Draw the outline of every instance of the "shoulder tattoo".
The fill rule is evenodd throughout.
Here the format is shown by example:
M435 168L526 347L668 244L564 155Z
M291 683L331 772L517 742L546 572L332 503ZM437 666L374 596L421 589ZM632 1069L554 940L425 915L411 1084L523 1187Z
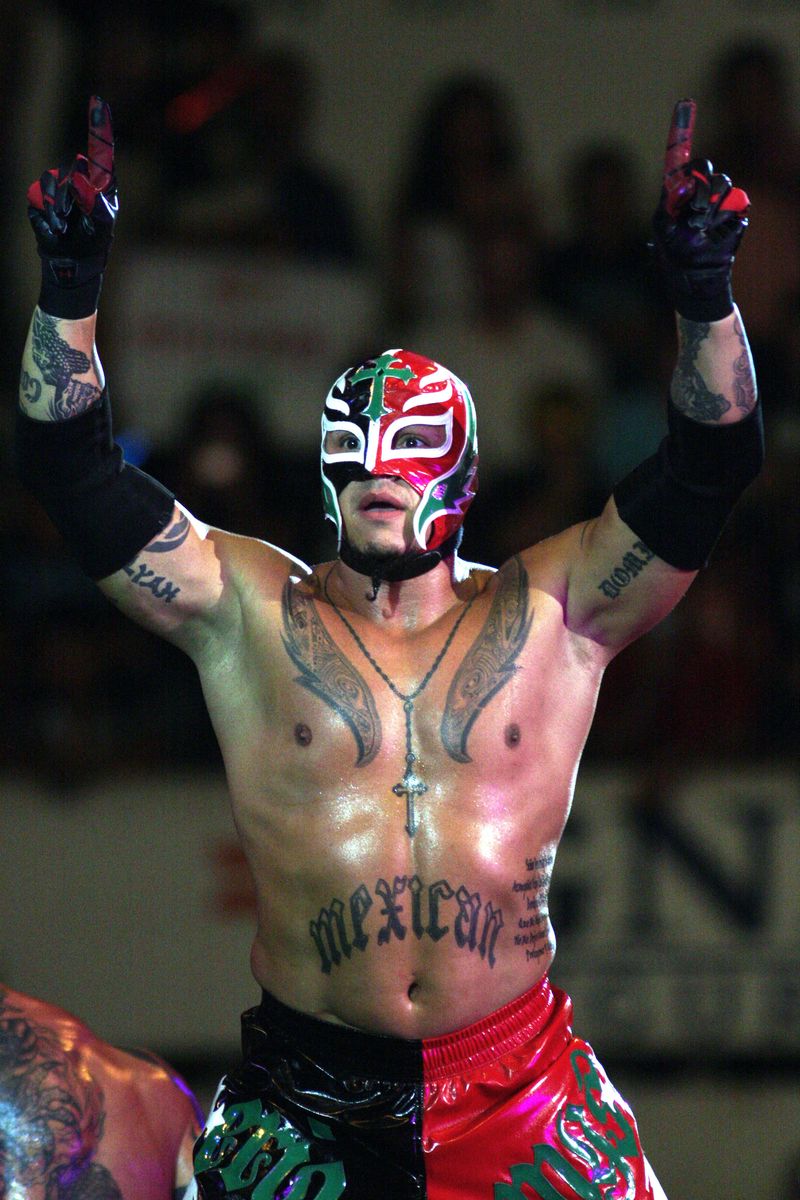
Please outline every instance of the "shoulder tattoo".
M110 1172L94 1160L103 1135L105 1108L103 1091L65 1051L55 1031L30 1019L25 1011L10 1003L6 994L0 990L0 1196L69 1196L70 1200L122 1200L122 1194Z
M464 763L472 761L467 751L467 741L471 729L483 709L518 669L515 661L526 642L533 618L529 603L529 577L518 555L502 567L502 577L484 625L456 672L450 687L441 724L441 734L443 745L452 759Z

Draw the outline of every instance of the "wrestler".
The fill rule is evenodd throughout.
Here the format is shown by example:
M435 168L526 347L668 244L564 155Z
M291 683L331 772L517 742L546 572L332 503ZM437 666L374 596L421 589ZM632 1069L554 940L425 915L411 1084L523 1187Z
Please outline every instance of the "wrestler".
M656 1198L664 1195L645 1159L634 1118L587 1044L572 1035L570 1000L547 981L556 943L546 907L550 878L604 669L617 653L671 611L707 560L736 498L758 471L762 454L760 414L745 331L731 294L731 268L749 208L747 196L692 151L695 104L678 102L671 127L653 240L677 314L678 350L665 440L657 452L620 483L600 515L519 553L497 570L459 558L461 526L477 485L476 413L467 387L445 367L406 350L388 350L343 373L324 402L321 455L324 508L340 533L338 558L311 569L272 544L203 525L152 479L124 463L111 435L108 395L95 347L95 312L118 207L108 106L91 101L88 156L32 185L29 209L42 260L42 288L22 361L19 467L91 577L122 611L183 649L197 665L227 771L234 818L255 880L258 917L250 964L263 1001L243 1016L244 1061L225 1077L193 1159L199 1196L464 1200Z
M167 1064L146 1051L122 1051L101 1040L82 1022L63 1009L0 986L0 1197L14 1200L179 1200L192 1182L192 1146L202 1125L202 1116L188 1087Z

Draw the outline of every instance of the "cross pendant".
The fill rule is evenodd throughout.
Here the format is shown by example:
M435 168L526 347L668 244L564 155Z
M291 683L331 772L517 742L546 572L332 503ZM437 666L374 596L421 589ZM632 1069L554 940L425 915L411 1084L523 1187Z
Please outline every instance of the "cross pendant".
M413 838L419 826L415 808L415 797L422 794L428 790L427 786L418 775L417 776L409 766L402 781L393 786L392 790L395 795L406 797L407 817L405 828L409 836Z

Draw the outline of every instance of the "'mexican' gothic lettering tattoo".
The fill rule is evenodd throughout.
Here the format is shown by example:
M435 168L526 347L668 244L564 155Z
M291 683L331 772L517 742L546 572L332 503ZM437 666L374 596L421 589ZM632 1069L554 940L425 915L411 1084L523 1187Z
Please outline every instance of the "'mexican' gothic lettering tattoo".
M40 1196L76 1200L122 1200L122 1194L109 1170L93 1161L104 1132L105 1108L102 1088L85 1076L78 1061L65 1052L56 1034L45 1026L36 1024L0 990L0 1196L16 1197Z
M611 599L615 599L620 595L621 591L631 583L656 555L641 541L637 541L632 544L631 550L623 555L621 563L616 565L612 570L609 577L603 580L597 585L603 594Z
M383 878L376 880L374 894L382 903L379 913L384 920L375 937L376 947L384 946L393 939L403 941L409 932L419 940L427 936L436 943L451 932L458 947L474 952L492 968L496 962L495 947L503 922L502 911L489 900L483 903L478 892L471 892L463 883L456 890L443 878L427 886L415 874L395 876L391 884ZM372 936L365 929L367 917L376 900L363 882L350 896L347 906L335 897L327 908L322 908L317 919L309 921L309 932L319 954L322 972L328 974L355 950L364 951ZM402 896L408 897L409 904L399 902ZM446 914L442 909L452 901ZM447 916L453 923L443 923Z
M441 724L441 737L448 754L456 761L464 763L472 761L467 751L467 740L471 729L481 712L517 669L515 661L526 641L534 615L529 609L528 576L520 558L516 556L502 568L502 578L483 627L459 667L451 683Z
M375 758L381 743L381 723L371 692L360 674L338 649L322 623L311 598L307 596L289 580L284 587L282 601L283 634L282 641L287 653L300 672L295 681L318 696L344 719L354 733L358 751L356 766L365 766Z
M710 324L691 322L679 317L678 322L680 343L677 363L671 382L671 400L677 409L694 420L709 422L718 421L723 414L731 408L731 403L720 393L711 392L695 364L702 343L709 337Z
M86 411L100 396L100 390L96 385L77 381L75 377L89 371L91 364L89 357L81 351L71 347L57 332L57 318L43 313L37 309L33 319L31 347L33 360L41 372L44 382L54 386L55 393L47 409L52 420L63 420Z
M526 914L519 917L513 939L515 946L524 947L526 962L540 958L553 949L552 936L549 917L548 900L549 885L555 856L550 851L525 860L527 878L513 881L512 892L525 894Z

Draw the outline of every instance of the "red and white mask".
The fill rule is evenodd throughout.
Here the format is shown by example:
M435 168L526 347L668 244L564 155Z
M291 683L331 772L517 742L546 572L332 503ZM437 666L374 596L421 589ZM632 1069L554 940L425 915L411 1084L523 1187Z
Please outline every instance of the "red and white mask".
M399 349L386 352L344 372L329 391L323 412L321 463L325 515L336 524L341 546L343 531L338 495L350 480L394 476L404 479L420 496L413 523L416 544L421 551L435 549L458 530L476 491L477 453L476 415L469 389L457 376L429 358ZM429 444L410 448L402 444L402 433L412 425L416 431L430 430ZM339 431L349 433L351 446L333 451L327 448L329 434Z

